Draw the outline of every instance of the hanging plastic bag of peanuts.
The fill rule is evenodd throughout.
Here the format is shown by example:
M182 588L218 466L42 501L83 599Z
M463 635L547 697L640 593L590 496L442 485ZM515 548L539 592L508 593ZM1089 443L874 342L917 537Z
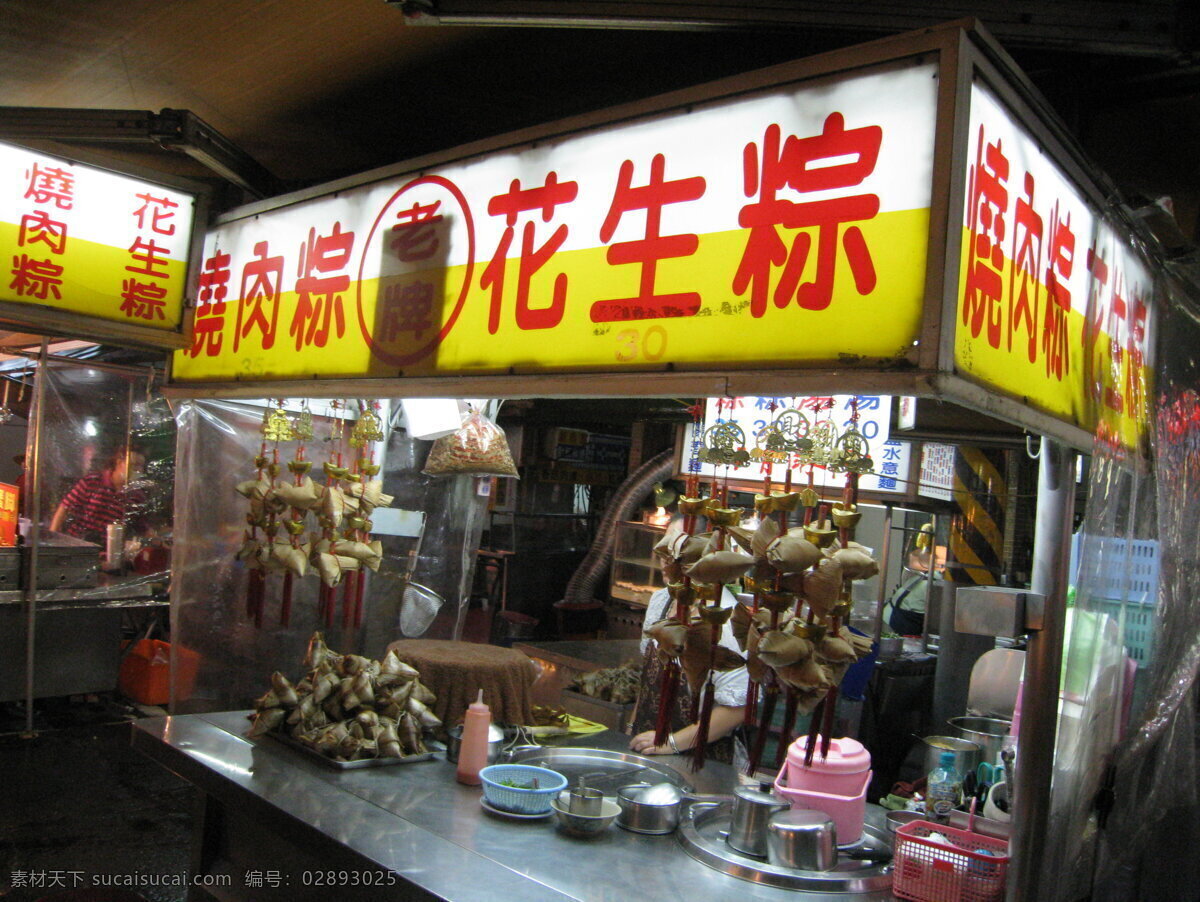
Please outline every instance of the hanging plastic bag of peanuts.
M519 477L503 430L480 412L472 410L456 432L438 439L434 443L422 472L430 476L452 476L459 475Z

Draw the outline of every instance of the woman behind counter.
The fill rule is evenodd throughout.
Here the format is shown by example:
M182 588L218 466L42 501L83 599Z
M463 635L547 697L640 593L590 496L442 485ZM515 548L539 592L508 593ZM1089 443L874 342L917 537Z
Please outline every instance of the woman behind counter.
M115 522L125 523L131 514L144 500L139 493L128 491L128 482L140 474L145 465L146 457L139 449L121 447L114 450L105 458L103 468L78 480L56 509L49 527L51 531L59 532L102 545L108 524Z
M660 746L654 743L663 667L652 640L643 635L640 645L643 657L641 686L633 723L634 734L629 748L638 754L651 755L684 753L693 747L698 725L691 718L692 696L686 680L682 678L670 718L671 732L666 743ZM713 674L715 694L708 735L709 741L706 758L733 765L741 771L748 762L748 755L740 735L748 689L748 672L744 666L737 669ZM668 616L671 602L668 590L664 588L656 591L649 599L643 623L643 629ZM725 622L719 643L741 655L741 651L733 635L730 623ZM738 603L729 589L722 589L721 607L730 607Z

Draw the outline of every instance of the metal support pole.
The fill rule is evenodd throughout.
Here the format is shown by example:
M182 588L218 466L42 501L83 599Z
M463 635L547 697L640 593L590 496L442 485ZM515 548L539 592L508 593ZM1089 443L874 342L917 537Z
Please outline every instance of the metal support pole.
M932 650L940 650L942 629L940 623L934 624L932 616L936 598L939 605L938 610L940 615L942 595L938 594L935 588L934 576L936 568L936 542L938 522L937 515L933 513L930 520L930 524L933 531L931 536L930 563L925 575L926 583L926 593L925 616L922 633L922 650L927 652L931 651L930 635L935 634L939 636L938 649ZM945 598L951 593L948 587Z
M884 609L887 597L887 569L890 555L891 533L894 507L888 503L885 507L882 547L880 558L883 562L883 570L879 575L877 606L873 636L877 650L882 636Z
M1060 678L1066 614L1066 594L1074 500L1075 451L1043 437L1040 464L1031 591L1046 597L1043 629L1030 631L1026 655L1022 714L1016 761L1011 847L1012 861L1007 884L1008 901L1040 899L1039 879L1043 869L1044 842L1051 804L1051 781L1055 750Z
M33 736L35 666L36 598L38 579L38 561L42 515L42 465L41 454L48 340L43 337L37 365L32 403L34 413L31 430L27 436L27 484L29 488L29 502L26 508L30 521L28 533L25 537L28 564L25 570L26 653L25 657L26 675L25 698L26 713L25 732L27 736Z

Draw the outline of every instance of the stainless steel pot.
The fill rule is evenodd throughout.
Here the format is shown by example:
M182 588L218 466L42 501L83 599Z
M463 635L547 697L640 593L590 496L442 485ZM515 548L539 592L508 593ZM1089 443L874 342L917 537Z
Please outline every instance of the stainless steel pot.
M617 825L629 831L646 834L665 834L673 832L680 823L683 803L687 801L724 802L732 798L727 795L709 795L686 792L671 783L650 784L643 782L620 787L617 792L617 803L621 810L617 818Z
M772 815L790 807L789 803L769 793L747 786L740 786L735 789L730 829L725 841L730 847L741 853L763 858L767 857L767 824Z
M976 743L964 738L949 736L928 736L923 739L925 746L924 766L926 776L940 765L940 753L948 751L953 753L955 770L963 777L974 771L982 759L982 748Z
M678 788L667 784L652 785L647 783L636 783L620 788L617 792L617 803L621 810L617 818L618 826L633 832L645 834L669 834L679 826L682 793Z
M800 809L790 809L772 814L767 826L767 859L772 864L789 868L823 871L833 869L838 864L838 853L835 824L828 815L820 811Z
M506 744L506 735L502 728L493 723L489 728L486 764L495 764ZM452 763L457 763L461 744L463 725L457 725L447 730L446 759Z
M984 762L995 765L1000 759L1000 753L1003 748L1011 727L1011 721L997 718L970 716L950 717L948 724L955 735L975 743L981 748Z

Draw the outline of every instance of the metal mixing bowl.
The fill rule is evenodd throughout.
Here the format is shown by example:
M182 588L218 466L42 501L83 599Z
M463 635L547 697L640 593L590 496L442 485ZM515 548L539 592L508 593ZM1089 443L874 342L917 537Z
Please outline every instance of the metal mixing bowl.
M609 828L620 813L620 805L606 797L602 802L600 815L572 814L569 810L569 802L564 793L551 802L559 827L566 833L578 836L590 836L598 834Z

